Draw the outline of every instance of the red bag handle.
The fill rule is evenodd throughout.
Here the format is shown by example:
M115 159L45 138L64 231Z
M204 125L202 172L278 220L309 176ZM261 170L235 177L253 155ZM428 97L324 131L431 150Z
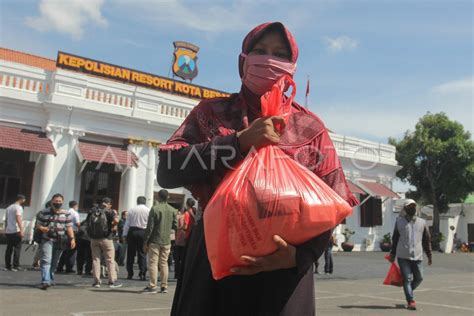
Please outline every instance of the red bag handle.
M273 85L272 89L261 96L261 104L262 116L283 116L286 120L291 110L291 105L295 96L296 92L296 86L294 80L288 75L284 75ZM283 102L284 98L284 94L291 86L292 92L290 96Z

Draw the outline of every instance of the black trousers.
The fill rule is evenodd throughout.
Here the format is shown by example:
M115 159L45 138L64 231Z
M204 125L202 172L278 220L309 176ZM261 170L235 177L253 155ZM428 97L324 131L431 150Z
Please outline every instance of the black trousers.
M90 245L90 241L78 238L77 242L77 246L76 244L77 252L77 272L79 273L83 272L88 274L91 273L92 267L92 258Z
M72 271L76 262L77 253L77 249L76 248L74 249L68 249L64 250L61 256L58 264L57 271L64 271L64 265L66 269L66 273Z
M22 240L19 234L18 233L14 233L12 234L5 234L6 236L7 242L7 246L5 254L5 265L7 269L16 268L20 266L19 260L20 262L20 255L22 244ZM12 252L13 254L13 267L11 263L12 256Z
M185 246L180 246L176 245L175 248L175 258L174 256L175 262L175 278L177 279L179 275L183 260Z
M139 274L145 276L147 270L146 259L146 255L143 249L144 243L144 239L145 229L134 227L130 227L127 237L127 242L128 246L127 251L127 268L128 276L132 277L134 272L133 268L134 264L135 256L138 256Z

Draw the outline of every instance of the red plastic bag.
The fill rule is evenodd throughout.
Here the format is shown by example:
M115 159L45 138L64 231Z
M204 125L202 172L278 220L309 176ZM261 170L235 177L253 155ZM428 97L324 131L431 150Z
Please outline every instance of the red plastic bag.
M385 285L389 285L401 287L403 285L403 281L400 269L397 264L394 261L390 266L389 270L385 279L383 283ZM385 256L385 259L389 260L389 256Z
M290 244L298 245L334 227L353 211L351 206L311 171L292 159L276 146L266 146L248 154L241 164L234 170L228 173L207 205L204 215L205 241L213 275L216 280L231 275L230 268L245 265L240 259L241 255L264 256L273 253L277 248L272 235L279 235ZM274 85L271 91L263 96L261 102L263 116L284 115L289 113L295 92L295 85L291 77L284 77ZM283 94L289 86L293 87L292 95L283 103Z

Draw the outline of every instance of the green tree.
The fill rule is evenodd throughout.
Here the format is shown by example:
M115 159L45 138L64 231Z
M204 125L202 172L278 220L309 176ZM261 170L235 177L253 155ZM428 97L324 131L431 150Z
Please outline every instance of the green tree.
M397 172L397 176L402 180L409 183L415 187L416 191L408 192L408 196L417 199L422 204L433 204L433 246L439 249L439 214L447 211L449 203L462 202L468 194L474 191L474 143L469 132L465 131L460 123L450 120L445 113L430 114L429 112L418 120L414 131L406 131L404 138L398 141L393 138L389 138L389 143L395 146L397 151L396 158L402 168Z

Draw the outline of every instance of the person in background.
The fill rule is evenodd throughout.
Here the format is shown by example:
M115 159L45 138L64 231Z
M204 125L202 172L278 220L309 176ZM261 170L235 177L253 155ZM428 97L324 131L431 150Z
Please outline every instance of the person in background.
M61 274L64 270L65 265L65 273L75 273L74 269L73 269L76 262L77 252L77 248L72 249L70 248L65 250L64 250L59 261L58 266L56 272ZM72 221L73 229L77 242L77 235L80 225L80 217L78 211L78 202L73 200L69 202L69 208L68 212L70 213Z
M335 242L334 235L331 235L328 245L324 252L325 265L324 266L324 271L326 275L334 273L333 272L333 261L332 250L334 245L338 245Z
M77 268L77 275L92 275L92 259L91 246L90 239L87 233L87 218L81 222L78 232L76 236L77 242L77 256L76 260Z
M144 289L144 293L158 293L157 281L158 271L158 265L160 270L161 288L161 293L167 293L168 281L168 258L170 251L171 244L170 237L172 229L176 230L177 226L176 213L178 211L167 203L169 194L167 190L160 190L158 193L158 201L152 208L149 214L148 221L144 238L144 250L148 255L148 268L150 272L150 278L149 285Z
M126 238L127 242L127 270L128 274L127 279L132 279L134 274L134 265L135 257L138 256L139 277L143 282L146 278L146 254L144 251L144 236L150 210L146 205L146 197L140 195L137 199L137 206L131 208L127 213L127 218L123 230L123 238Z
M192 231L198 220L197 215L197 210L195 206L195 200L191 198L188 198L186 202L186 210L184 214L184 226L185 236L186 240L189 240Z
M182 263L186 241L186 233L184 227L184 209L178 210L177 215L177 226L175 234L175 259L174 257L175 265L175 271L174 271L176 280L178 278Z
M455 233L453 239L452 253L456 253L458 249L459 250L460 250L462 245L462 241L459 237L458 239L457 233Z
M175 265L176 255L176 241L175 243L176 236L176 232L173 228L173 230L171 230L170 240L171 244L170 253L168 257L168 268L170 272L171 270L172 266L174 270Z
M10 271L17 272L20 267L20 256L22 244L22 239L24 238L23 215L23 209L22 205L26 202L26 198L23 194L18 194L14 203L9 206L6 210L5 227L5 234L7 242L7 245L5 253L5 263L6 269ZM12 262L12 253L13 255L13 265Z
M36 227L36 219L39 212L40 211L38 211L35 217L35 221L33 227L34 227L33 234L33 241L31 241L35 243L39 246L37 246L33 260L32 268L36 270L40 269L41 252L41 248L40 246L42 238L42 233ZM47 201L45 204L45 209L47 209L51 207L51 201Z
M407 303L407 309L412 310L416 310L416 304L414 298L414 291L421 283L423 279L423 250L428 258L428 265L432 266L432 261L431 240L429 231L425 221L416 215L416 202L411 199L407 199L404 204L405 216L397 218L392 239L392 247L390 255L390 262L393 262L397 256L403 280L403 287Z
M62 195L58 193L51 198L51 207L43 210L38 213L36 221L36 227L42 232L41 251L41 289L46 290L52 285L54 285L54 274L57 264L62 252L68 245L73 249L76 247L71 216L69 212L63 209L62 206L64 199Z
M112 239L118 223L118 215L116 211L112 209L112 201L109 197L104 197L100 206L91 210L86 220L87 224L87 233L91 241L91 247L93 267L92 269L94 281L92 286L95 288L100 288L101 284L101 258L104 257L107 266L108 276L108 284L109 288L118 288L123 285L117 282L117 271L115 261L115 251Z
M127 216L127 211L125 210L126 211L122 211L120 220L119 221L117 229L118 229L118 253L116 253L116 261L118 262L119 266L124 266L125 254L126 256L127 248L127 244L125 241L123 234L123 230L126 222Z
M317 275L322 274L319 271L319 259L314 262L314 266L313 270L314 274L319 274Z

